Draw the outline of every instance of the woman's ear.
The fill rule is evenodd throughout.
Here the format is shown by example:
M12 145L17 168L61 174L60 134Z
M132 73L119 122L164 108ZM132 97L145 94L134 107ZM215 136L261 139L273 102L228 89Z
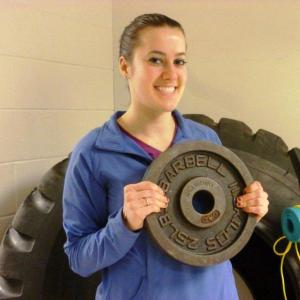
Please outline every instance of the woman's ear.
M121 74L123 78L128 79L129 77L129 72L130 67L125 57L124 56L120 56L119 59L119 69Z

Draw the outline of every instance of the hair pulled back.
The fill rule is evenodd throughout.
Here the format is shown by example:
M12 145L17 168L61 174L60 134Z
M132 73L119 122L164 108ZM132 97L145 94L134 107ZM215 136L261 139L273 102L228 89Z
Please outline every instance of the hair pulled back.
M137 17L127 26L124 29L120 39L119 57L122 56L129 62L131 62L134 50L137 46L139 41L139 32L144 29L148 27L161 27L166 26L170 27L177 28L182 31L183 35L185 35L184 30L180 23L175 20L168 17L162 14L153 13L149 14L144 14Z

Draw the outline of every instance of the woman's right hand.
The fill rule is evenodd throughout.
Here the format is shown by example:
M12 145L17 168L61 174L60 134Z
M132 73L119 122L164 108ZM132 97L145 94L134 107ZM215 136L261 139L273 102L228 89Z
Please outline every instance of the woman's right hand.
M145 218L152 213L159 212L162 208L166 208L168 204L169 200L165 195L163 190L157 185L149 181L143 181L136 184L129 184L124 187L124 196L123 215L126 226L131 230L134 231L141 229L143 226Z

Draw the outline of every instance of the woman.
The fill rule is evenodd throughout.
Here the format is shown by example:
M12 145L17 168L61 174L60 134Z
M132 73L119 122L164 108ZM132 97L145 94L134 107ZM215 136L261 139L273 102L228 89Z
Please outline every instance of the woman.
M117 112L100 128L95 129L82 139L73 151L65 179L64 196L64 226L67 236L65 251L69 258L70 265L73 271L83 276L88 276L97 271L102 270L103 279L97 290L96 299L205 299L222 300L238 299L230 261L206 267L194 267L175 261L156 247L143 229L144 221L148 215L167 207L169 201L160 187L153 183L142 181L144 173L154 158L174 144L190 140L205 140L219 144L220 140L212 130L204 126L185 119L175 110L184 90L187 78L186 61L186 44L184 31L179 23L163 15L155 14L147 14L138 17L124 29L120 42L119 66L121 74L127 79L131 98L129 109L125 112ZM258 221L266 214L268 207L268 197L259 182L254 182L245 189L245 194L237 198L237 206L249 213L255 213Z

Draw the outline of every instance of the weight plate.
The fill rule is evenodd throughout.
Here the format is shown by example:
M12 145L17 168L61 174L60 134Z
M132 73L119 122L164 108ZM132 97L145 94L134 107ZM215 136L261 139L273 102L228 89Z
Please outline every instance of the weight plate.
M244 212L236 207L235 202L236 197L243 193L243 189L253 181L252 177L244 163L231 151L223 146L201 141L197 141L174 145L159 156L149 167L143 179L148 180L157 184L163 189L170 200L168 207L160 212L149 215L146 219L146 226L151 236L162 249L172 257L184 263L196 266L203 266L218 263L231 258L243 248L249 239L254 229L256 222L255 217Z

